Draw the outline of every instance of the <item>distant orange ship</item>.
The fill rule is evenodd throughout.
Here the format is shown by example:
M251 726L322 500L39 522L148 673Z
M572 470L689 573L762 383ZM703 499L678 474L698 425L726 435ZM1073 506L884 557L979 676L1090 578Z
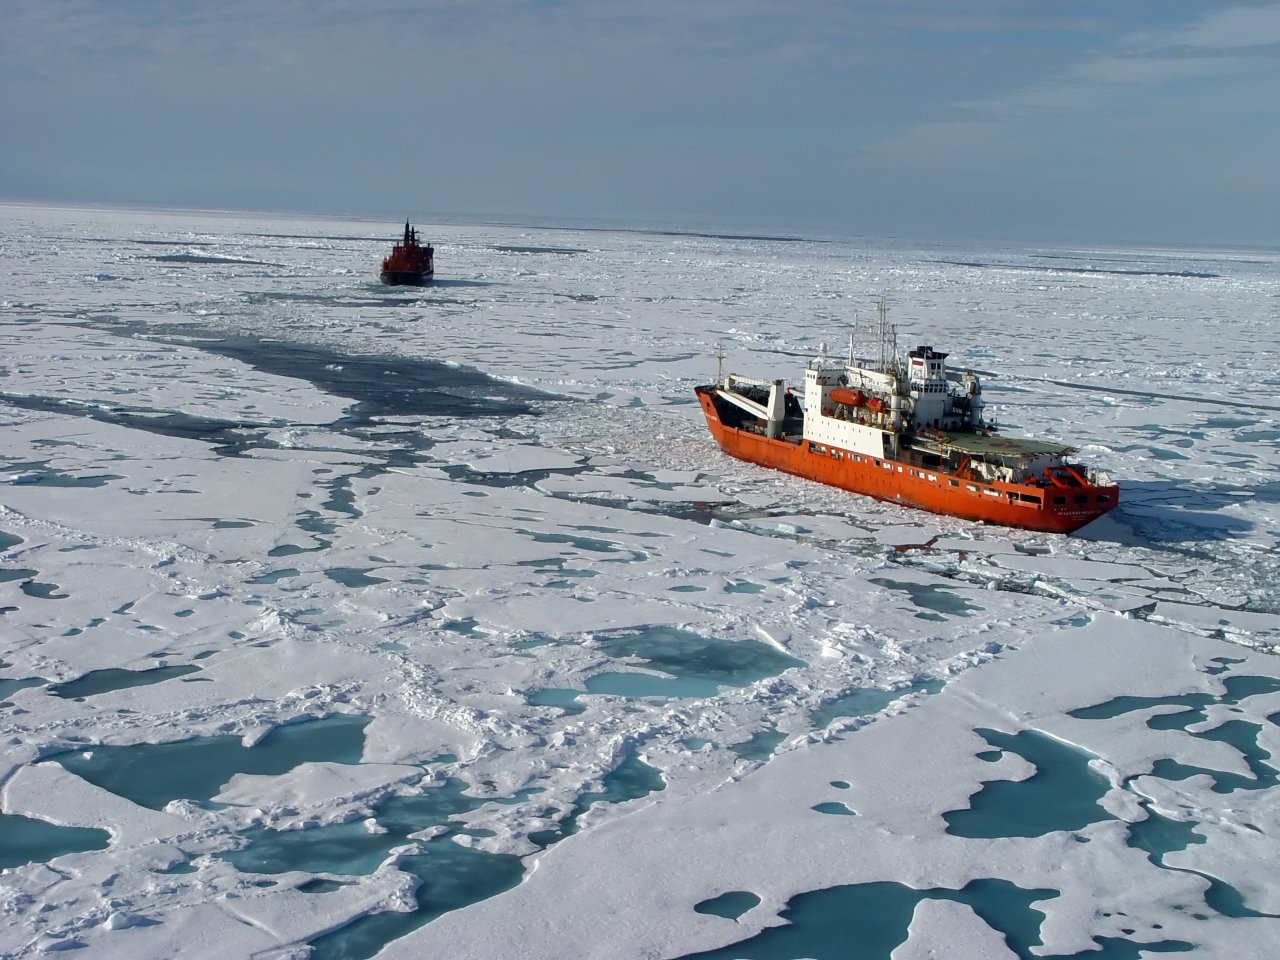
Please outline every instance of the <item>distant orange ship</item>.
M946 371L944 354L922 345L899 358L892 329L887 323L880 303L879 360L855 360L851 346L848 361L820 357L807 363L803 394L799 395L780 380L765 381L729 374L719 383L694 388L713 437L726 453L743 460L883 500L951 516L1038 531L1070 533L1117 506L1120 488L1104 474L1068 460L1077 450L1059 443L999 436L993 423L984 420L980 381L974 373Z
M434 248L430 245L424 247L419 244L416 230L406 221L404 235L402 241L394 246L391 254L383 261L381 269L381 279L383 283L391 285L424 285L431 282L434 272Z

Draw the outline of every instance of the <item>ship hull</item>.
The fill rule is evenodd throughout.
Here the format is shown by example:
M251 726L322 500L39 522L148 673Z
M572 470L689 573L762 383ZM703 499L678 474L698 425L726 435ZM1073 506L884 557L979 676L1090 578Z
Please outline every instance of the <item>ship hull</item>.
M406 221L403 239L393 247L391 254L382 261L380 275L382 282L388 285L424 286L430 283L433 277L434 249L430 244L424 247L419 242L416 230Z
M433 278L433 272L385 270L381 272L381 281L387 285L425 286L431 283Z
M973 480L933 468L916 467L891 459L877 458L793 438L773 439L752 431L729 426L722 422L715 404L713 387L695 388L712 436L724 451L738 459L867 496L939 514L1036 531L1071 533L1113 508L1118 500L1118 487L1054 488Z

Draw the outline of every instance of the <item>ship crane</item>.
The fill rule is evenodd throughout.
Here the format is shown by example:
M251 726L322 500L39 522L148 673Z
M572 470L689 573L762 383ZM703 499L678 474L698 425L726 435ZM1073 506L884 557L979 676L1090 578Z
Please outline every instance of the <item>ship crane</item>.
M785 415L785 389L782 380L765 381L746 377L730 375L724 379L724 386L716 391L719 396L759 419L765 421L765 435L771 438L780 436ZM764 404L755 401L734 389L740 383L761 388L768 388L768 401Z

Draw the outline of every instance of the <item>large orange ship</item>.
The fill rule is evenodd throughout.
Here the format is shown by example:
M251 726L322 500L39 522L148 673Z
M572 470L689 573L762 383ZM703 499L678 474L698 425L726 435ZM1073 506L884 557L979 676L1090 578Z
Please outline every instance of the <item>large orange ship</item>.
M394 246L391 254L383 261L380 275L383 283L391 285L424 285L432 281L434 270L434 248L430 245L424 247L419 244L416 230L406 221L403 240Z
M713 438L733 457L865 495L941 514L1038 531L1070 533L1112 509L1118 502L1119 487L1104 474L1068 459L1077 450L1059 443L1002 436L984 417L980 380L974 373L946 370L946 354L922 345L899 357L892 328L885 322L883 302L880 309L878 360L855 359L851 342L848 360L820 356L807 364L802 393L785 386L782 380L761 380L730 374L717 383L695 388Z

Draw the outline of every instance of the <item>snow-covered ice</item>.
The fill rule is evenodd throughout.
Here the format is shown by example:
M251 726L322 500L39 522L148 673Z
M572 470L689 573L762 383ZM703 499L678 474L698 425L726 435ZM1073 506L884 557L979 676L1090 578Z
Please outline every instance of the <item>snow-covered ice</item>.
M1280 255L1262 251L973 247L452 224L419 227L437 248L437 283L424 289L382 288L375 276L396 224L200 212L81 209L2 204L0 310L0 867L0 955L26 958L82 947L96 957L825 957L839 945L859 957L1139 955L1146 948L1234 958L1269 956L1280 926L1278 750L1280 746L1280 396L1276 320ZM712 444L691 391L717 370L794 378L822 342L837 343L884 289L903 341L931 343L984 374L984 392L1005 429L1067 441L1121 482L1121 506L1070 538L1013 531L905 510L726 459ZM733 912L694 909L726 895Z

